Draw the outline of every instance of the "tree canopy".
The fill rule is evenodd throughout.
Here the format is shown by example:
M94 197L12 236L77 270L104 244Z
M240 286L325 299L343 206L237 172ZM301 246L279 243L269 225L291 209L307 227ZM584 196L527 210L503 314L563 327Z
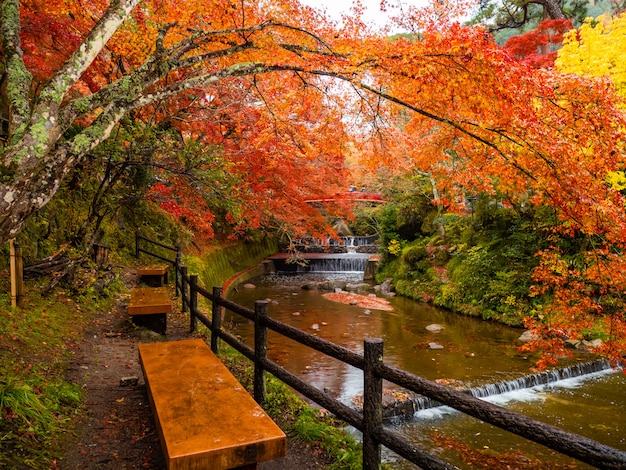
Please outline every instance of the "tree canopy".
M181 154L171 154L163 141L150 163L156 169L149 195L164 208L211 234L207 195L219 191L229 173L235 181L228 189L239 204L228 209L226 217L237 230L288 226L296 232L307 223L323 224L305 200L335 192L346 182L345 155L358 155L373 172L381 168L428 175L436 188L436 205L463 213L467 194L496 195L517 211L533 205L551 207L556 215L555 235L586 239L585 261L574 265L559 245L537 254L541 262L535 273L536 292L551 300L539 311L529 313L529 323L544 327L547 340L580 334L593 323L605 323L608 339L604 352L615 355L626 349L622 296L626 282L622 256L626 243L626 220L623 194L607 180L625 167L624 116L612 83L530 66L497 45L484 26L462 27L455 19L463 2L433 2L429 7L404 9L397 23L414 34L393 39L368 29L356 16L339 25L295 0L269 2L217 0L194 2L121 0L91 3L2 0L0 31L2 38L0 116L2 120L0 179L0 242L18 235L31 215L44 207L71 172L115 133L135 122L172 129L185 144ZM132 148L132 135L119 143Z

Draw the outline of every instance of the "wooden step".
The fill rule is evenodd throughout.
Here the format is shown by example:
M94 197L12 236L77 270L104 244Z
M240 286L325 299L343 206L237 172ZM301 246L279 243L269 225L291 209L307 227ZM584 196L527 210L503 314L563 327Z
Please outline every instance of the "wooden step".
M139 344L140 360L165 459L169 470L211 469L229 469L252 465L252 469L259 462L282 457L286 454L286 436L200 338L179 341Z

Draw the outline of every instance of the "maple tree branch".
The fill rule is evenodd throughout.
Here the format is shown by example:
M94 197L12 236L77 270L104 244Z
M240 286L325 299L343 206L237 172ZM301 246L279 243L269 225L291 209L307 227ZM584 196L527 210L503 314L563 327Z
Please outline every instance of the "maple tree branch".
M177 94L183 91L209 85L229 77L233 77L260 74L281 71L293 71L294 67L289 66L269 65L259 62L246 62L235 64L225 67L218 71L207 74L192 77L161 88L158 90L141 95L133 104L132 107L142 107L164 99Z
M89 32L76 51L55 74L40 94L39 101L47 107L51 103L60 104L66 93L81 76L105 46L108 41L127 17L139 0L118 0L113 2L98 22Z
M20 21L19 0L2 0L0 8L0 35L4 60L2 73L6 74L6 90L9 108L9 136L13 135L20 126L28 120L30 114L29 93L32 81L32 75L27 69L24 63L20 37Z
M303 34L312 38L326 49L328 50L331 55L337 55L337 53L333 50L331 46L319 36L315 34L310 31L291 25L283 23L272 23L272 25L278 27L283 28ZM321 54L321 51L315 51Z
M152 85L169 73L175 70L191 67L198 64L241 52L252 47L251 42L182 59L177 57L189 51L180 44L168 50L157 50L153 56L140 67L130 74L122 77L113 83L102 88L94 94L77 99L68 104L63 111L62 120L66 127L80 115L103 106L115 99L122 98L127 99L131 96L139 96L142 90ZM185 47L190 45L185 43Z

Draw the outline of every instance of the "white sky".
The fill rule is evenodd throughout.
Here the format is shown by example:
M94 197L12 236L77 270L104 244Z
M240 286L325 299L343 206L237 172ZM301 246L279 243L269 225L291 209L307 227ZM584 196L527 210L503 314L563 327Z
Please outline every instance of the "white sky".
M351 0L301 0L302 3L317 8L323 9L325 8L330 16L339 21L342 14L349 14L353 1ZM379 25L381 26L387 23L387 14L397 14L398 10L389 8L390 11L386 13L380 11L380 0L361 0L361 3L367 8L364 18L365 22ZM400 1L404 5L422 6L428 2L425 0L387 0L387 5L399 5Z

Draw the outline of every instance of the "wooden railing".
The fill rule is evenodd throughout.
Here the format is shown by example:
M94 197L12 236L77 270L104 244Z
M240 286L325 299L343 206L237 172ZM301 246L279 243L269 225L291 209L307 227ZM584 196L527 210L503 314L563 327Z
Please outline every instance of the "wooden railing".
M222 297L222 287L213 287L212 292L199 285L197 275L188 275L185 267L176 262L177 288L181 296L183 311L190 313L190 332L196 331L198 320L210 330L210 346L214 353L219 353L219 340L223 340L254 363L254 399L263 406L266 398L265 374L269 372L298 392L331 412L338 418L362 432L363 452L363 468L367 470L379 469L381 461L381 445L386 447L416 465L430 469L452 469L456 467L416 447L398 433L384 428L382 409L383 385L384 380L447 405L457 410L563 454L599 468L622 469L626 467L626 452L602 444L587 438L535 420L383 363L383 339L370 338L364 339L364 354L360 354L271 318L268 314L268 301L258 300L253 311ZM273 331L312 349L362 370L364 383L363 411L358 411L340 402L286 370L267 357L267 330ZM250 347L222 328L221 320L224 308L254 322L254 348ZM213 303L210 317L197 307L199 295Z
M170 246L143 236L136 232L135 237L135 255L138 260L141 253L143 253L172 265L175 267L175 277L176 281L174 285L178 286L180 281L179 279L180 267L182 264L182 251L180 246ZM175 257L173 259L167 257L167 253L171 253L171 252L175 253ZM154 251L151 251L159 248L162 249L160 254ZM150 249L142 247L144 245L150 247ZM161 254L165 251L165 255Z

